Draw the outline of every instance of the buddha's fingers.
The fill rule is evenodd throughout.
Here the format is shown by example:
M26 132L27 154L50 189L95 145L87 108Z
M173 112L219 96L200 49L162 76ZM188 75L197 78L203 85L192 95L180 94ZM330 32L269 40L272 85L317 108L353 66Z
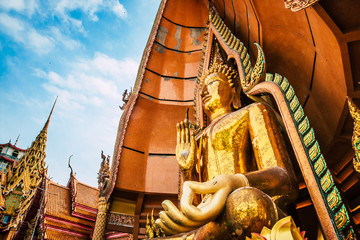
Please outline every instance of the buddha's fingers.
M184 123L182 122L180 122L181 136L181 143L184 143L185 141L185 134Z
M201 194L210 194L214 193L222 188L222 184L219 184L219 183L216 177L215 179L212 180L207 182L203 182L187 181L184 184L183 189L184 187L183 191L188 188L190 188L194 193Z
M191 146L190 153L192 156L195 156L197 145L196 146L195 136L190 136L190 142Z
M224 206L226 199L231 189L229 188L218 190L214 195L204 206L196 207L191 203L185 199L181 198L181 208L185 215L190 219L194 221L200 221L207 222L212 220L216 218L221 212Z
M207 205L212 201L213 195L214 194L209 194L205 195L205 196L201 202L197 207L200 208L202 208Z
M155 222L156 225L164 231L165 235L173 235L179 233L177 232L176 232L170 229L164 225L160 219L157 219Z
M161 211L159 215L160 215L160 218L163 224L171 230L175 232L187 232L192 230L196 228L197 227L188 227L182 226L176 223L168 216L166 212L162 211Z
M213 195L211 201L210 201L205 205L201 207L200 206L201 211L204 215L205 216L212 217L210 216L216 217L220 214L225 204L227 198L231 190L230 188L226 188L220 190L214 194Z
M185 119L184 122L185 136L185 142L188 143L189 143L189 136L190 138L189 129L189 124L187 119Z
M183 213L179 211L175 205L170 201L168 200L164 200L166 201L163 201L162 205L165 210L167 215L175 222L180 225L188 227L198 227L204 225L202 224L204 223L200 222L193 221L187 218Z
M180 125L178 122L176 126L177 130L177 144L180 144L181 142L181 132Z

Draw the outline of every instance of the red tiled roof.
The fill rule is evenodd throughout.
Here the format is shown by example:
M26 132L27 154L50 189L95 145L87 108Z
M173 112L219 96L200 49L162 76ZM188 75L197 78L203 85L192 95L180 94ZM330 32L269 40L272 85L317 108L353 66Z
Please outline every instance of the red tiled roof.
M89 221L75 217L71 215L71 208L70 189L61 185L57 184L53 182L48 182L46 190L46 200L45 215L60 219L62 219L70 222L92 227L94 226L94 222Z

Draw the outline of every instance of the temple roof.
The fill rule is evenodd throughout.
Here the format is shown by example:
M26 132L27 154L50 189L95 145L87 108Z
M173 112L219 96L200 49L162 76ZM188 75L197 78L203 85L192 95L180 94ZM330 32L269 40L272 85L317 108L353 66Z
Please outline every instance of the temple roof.
M84 206L91 207L89 208L97 209L98 203L98 201L99 189L96 188L83 183L76 180L75 183L76 192L75 193L75 202Z
M0 147L8 147L9 146L17 150L22 151L26 151L26 149L23 149L18 147L14 145L10 142L4 144L0 144Z
M93 226L94 224L93 222L75 217L71 215L71 199L70 188L68 188L48 180L46 188L47 189L46 194L46 204L45 213L46 215L76 223L87 226ZM96 196L91 196L94 197Z
M46 229L46 239L51 240L60 240L58 239L65 240L80 240L89 239L89 237L87 236L83 236L79 235L79 236L69 233L62 231L62 232L55 230L51 229Z
M207 18L207 5L200 1L180 1L170 0L161 2L147 45L145 49L133 92L127 104L119 124L118 133L113 160L112 172L106 193L108 198L113 188L143 192L177 194L178 176L178 166L174 155L176 140L176 133L175 129L176 123L184 119L188 107L191 119L193 114L193 93L199 65ZM132 133L125 136L125 132Z

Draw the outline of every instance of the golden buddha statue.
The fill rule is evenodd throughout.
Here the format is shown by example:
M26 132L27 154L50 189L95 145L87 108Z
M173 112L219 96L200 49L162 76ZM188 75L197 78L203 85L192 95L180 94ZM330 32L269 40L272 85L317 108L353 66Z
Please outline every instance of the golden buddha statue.
M187 119L177 124L177 137L176 156L185 180L183 187L179 210L172 202L167 200L163 202L164 211L160 212L160 218L155 223L164 231L167 236L182 233L179 239L243 239L252 232L260 232L264 226L271 227L281 218L285 216L284 210L287 204L293 201L297 195L297 186L292 166L284 145L273 110L270 106L264 103L255 103L241 107L240 96L241 88L237 72L227 65L220 63L214 63L202 77L201 81L203 86L201 94L204 109L212 121L206 128L195 136ZM200 204L195 204L197 195L204 196Z

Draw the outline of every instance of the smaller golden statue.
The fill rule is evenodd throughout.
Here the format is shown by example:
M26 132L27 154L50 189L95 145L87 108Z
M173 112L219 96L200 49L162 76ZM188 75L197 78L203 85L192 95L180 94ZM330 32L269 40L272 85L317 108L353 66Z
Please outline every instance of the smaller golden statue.
M98 188L102 190L105 189L106 186L109 180L110 174L110 157L108 154L107 158L104 154L102 150L101 152L101 156L102 160L99 172L98 173Z

